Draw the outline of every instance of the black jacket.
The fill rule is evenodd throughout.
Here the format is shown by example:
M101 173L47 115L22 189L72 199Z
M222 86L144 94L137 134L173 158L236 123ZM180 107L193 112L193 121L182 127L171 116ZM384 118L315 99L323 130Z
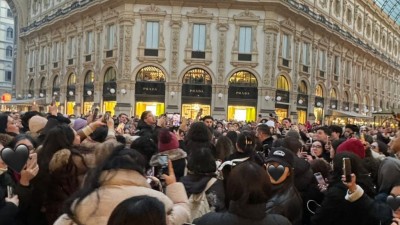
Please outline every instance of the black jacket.
M294 172L294 184L296 188L301 194L303 196L305 192L307 192L310 185L314 177L313 172L309 163L303 159L300 158L296 156L294 158L294 166L293 164Z
M222 213L209 213L197 219L195 219L193 223L197 225L290 225L291 223L284 217L280 215L269 214L265 212L266 208L264 203L252 205L248 204L240 204L237 202L231 201L228 212Z
M266 205L267 209L267 213L279 214L287 218L294 225L302 225L303 204L302 199L299 193L293 185L290 185L286 190L282 190L284 187L279 187L277 192L269 199Z
M145 123L144 121L140 120L139 120L137 128L138 132L137 133L138 136L145 136L145 135L153 137L154 133L154 128L151 126Z
M261 145L262 143L262 151L264 152L265 156L268 156L269 152L271 149L274 141L273 137L269 137L267 138L263 141L262 141Z
M206 192L207 199L211 210L217 212L226 210L225 205L225 194L223 182L222 180L217 180ZM205 175L198 175L190 174L181 178L180 182L182 182L184 186L187 193L188 197L193 194L198 194L204 191L208 183L212 177Z
M373 216L366 211L364 207L370 206L371 206L369 202L366 206L359 205L361 204L365 204L365 199L361 199L353 203L350 202L345 199L345 196L347 192L347 188L342 182L338 182L331 185L327 191L324 199L321 205L321 207L316 210L316 214L311 218L311 224L316 225L352 225L356 224L365 225L379 225L379 222L376 221Z

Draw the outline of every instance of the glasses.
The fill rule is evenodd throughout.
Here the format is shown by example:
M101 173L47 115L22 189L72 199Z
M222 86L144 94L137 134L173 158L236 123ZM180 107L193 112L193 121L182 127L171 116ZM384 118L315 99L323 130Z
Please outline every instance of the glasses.
M311 148L322 148L322 146L320 145L312 145Z

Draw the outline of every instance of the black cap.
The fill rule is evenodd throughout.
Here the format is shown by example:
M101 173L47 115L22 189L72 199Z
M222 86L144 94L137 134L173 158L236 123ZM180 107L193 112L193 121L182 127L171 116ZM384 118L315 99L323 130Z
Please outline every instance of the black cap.
M285 167L293 167L294 161L294 156L292 152L286 148L280 147L276 148L274 148L269 152L267 160L264 162L275 162L279 163Z

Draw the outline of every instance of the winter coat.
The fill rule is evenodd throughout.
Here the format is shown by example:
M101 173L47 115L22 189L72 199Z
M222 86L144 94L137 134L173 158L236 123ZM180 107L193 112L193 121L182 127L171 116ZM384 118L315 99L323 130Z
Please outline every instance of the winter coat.
M326 193L323 201L321 207L317 208L315 215L311 219L311 224L316 225L352 225L356 224L365 225L380 225L374 222L373 217L355 203L352 203L346 200L345 197L347 192L347 188L344 184L340 182L335 183L331 184Z
M231 201L228 212L220 213L213 212L205 214L205 215L193 221L193 224L200 225L290 225L291 223L284 217L280 215L266 213L266 207L265 203L251 205L249 204L241 204L237 202Z
M68 149L62 149L54 153L47 167L43 165L39 165L41 168L37 176L32 181L34 189L33 192L33 202L37 205L36 209L46 213L48 224L53 224L54 222L61 214L65 200L67 199L80 188L83 179L88 169L84 156L81 157L78 153L72 153L72 151Z
M208 201L210 208L212 212L219 212L225 210L225 193L223 184L223 180L217 180L206 192L207 201ZM183 184L186 190L188 197L189 197L193 194L199 194L203 192L207 185L210 180L211 180L212 176L202 175L189 174L189 175L182 177L180 180Z
M279 187L280 190L273 195L268 201L266 205L267 209L267 213L279 214L287 218L294 225L302 225L302 219L303 209L302 211L303 204L302 199L299 193L293 185L291 185L285 190L281 190L284 188Z
M121 169L119 170L104 171L100 178L101 187L87 196L78 204L73 204L72 209L74 216L81 224L90 225L106 225L112 212L117 205L124 200L136 196L144 195L157 198L159 200L164 204L167 217L167 224L173 224L180 225L190 220L190 212L188 204L188 200L183 185L180 183L175 183L167 186L166 195L161 192L151 189L145 177L135 171ZM76 225L67 214L63 214L53 225Z
M154 128L146 123L142 120L139 120L137 128L135 128L139 131L136 134L136 135L141 136L149 136L153 137L155 128Z
M0 224L15 225L17 224L17 218L18 210L19 212L18 206L10 202L6 202L5 200L6 194L7 196L6 190L8 190L0 186Z
M294 184L296 188L302 195L303 197L303 193L307 192L310 185L314 177L313 172L309 163L303 159L299 158L298 156L294 157L294 166L293 164L294 172Z

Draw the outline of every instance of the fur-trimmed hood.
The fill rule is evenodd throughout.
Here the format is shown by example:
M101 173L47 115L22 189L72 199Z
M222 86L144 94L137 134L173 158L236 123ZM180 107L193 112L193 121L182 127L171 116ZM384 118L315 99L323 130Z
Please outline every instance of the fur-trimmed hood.
M187 156L187 153L181 149L179 148L175 149L173 149L166 151L161 152L163 153L158 153L152 156L151 160L150 161L150 165L153 166L160 166L159 161L158 163L158 158L159 156L164 154L168 155L168 159L172 161L173 161L188 157Z

